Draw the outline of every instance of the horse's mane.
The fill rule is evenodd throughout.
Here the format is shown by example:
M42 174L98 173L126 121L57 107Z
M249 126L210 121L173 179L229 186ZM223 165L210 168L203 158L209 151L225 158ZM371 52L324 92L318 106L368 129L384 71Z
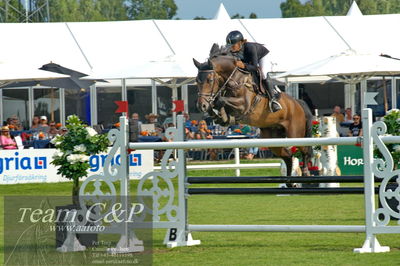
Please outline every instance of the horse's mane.
M235 57L233 53L225 46L219 46L218 44L214 43L210 51L209 55L209 59L212 59L217 57L221 57L221 56L234 58Z

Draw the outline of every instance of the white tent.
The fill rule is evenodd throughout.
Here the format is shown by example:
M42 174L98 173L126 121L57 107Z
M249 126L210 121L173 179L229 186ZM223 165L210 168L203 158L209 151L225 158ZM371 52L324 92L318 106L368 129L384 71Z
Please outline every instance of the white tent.
M229 20L231 19L223 4L224 3L220 3L220 5L213 19L216 20Z
M0 61L10 61L25 62L36 65L42 65L52 61L71 69L88 74L93 70L109 70L111 74L119 69L126 70L133 65L140 65L163 58L178 57L190 64L193 57L200 61L205 61L213 43L224 44L226 34L232 30L240 30L249 41L255 41L265 44L270 51L271 71L282 72L302 66L306 62L315 61L350 48L363 52L384 53L400 58L400 51L397 46L400 41L400 36L395 33L400 22L400 14L392 15L317 17L281 19L247 19L183 20L155 20L108 22L64 23L38 23L24 24L2 23L0 29L2 36L8 36L6 41L0 43ZM130 77L132 73L124 72Z
M347 13L346 16L361 16L363 15L357 4L355 0L353 0L353 1L350 8Z

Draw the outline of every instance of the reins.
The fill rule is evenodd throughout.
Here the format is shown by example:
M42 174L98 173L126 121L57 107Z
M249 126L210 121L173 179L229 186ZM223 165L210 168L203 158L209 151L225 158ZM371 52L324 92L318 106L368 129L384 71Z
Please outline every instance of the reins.
M231 79L238 68L239 67L235 67L235 68L222 86L218 88L218 90L214 93L212 89L211 93L207 94L203 93L198 93L198 96L201 97L205 98L207 102L211 103L224 91L225 91L226 86ZM199 72L212 72L218 76L218 74L213 70L199 70ZM215 80L213 79L211 87L213 90L214 85ZM235 83L237 83L236 80Z

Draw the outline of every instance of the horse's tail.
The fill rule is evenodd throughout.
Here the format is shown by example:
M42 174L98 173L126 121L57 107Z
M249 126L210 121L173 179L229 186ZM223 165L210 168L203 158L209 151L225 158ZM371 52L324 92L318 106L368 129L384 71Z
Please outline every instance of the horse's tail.
M305 137L312 137L312 124L313 116L310 109L307 104L303 100L299 99L297 99L297 100L303 109L304 113L305 113L306 123L306 128Z

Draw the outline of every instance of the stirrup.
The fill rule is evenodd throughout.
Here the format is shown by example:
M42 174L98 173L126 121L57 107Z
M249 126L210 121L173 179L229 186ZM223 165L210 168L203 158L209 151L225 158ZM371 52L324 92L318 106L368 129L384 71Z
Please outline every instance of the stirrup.
M275 99L271 99L269 102L269 108L271 112L276 112L282 109L282 107L280 103L276 100Z

